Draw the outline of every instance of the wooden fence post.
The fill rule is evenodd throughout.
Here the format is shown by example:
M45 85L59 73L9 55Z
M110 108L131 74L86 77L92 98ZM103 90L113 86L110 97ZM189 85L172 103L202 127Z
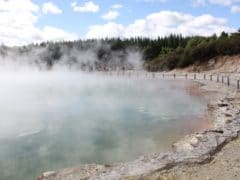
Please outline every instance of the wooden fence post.
M230 79L228 75L227 80L227 85L230 86Z
M210 76L210 81L212 81L212 73Z
M222 83L224 83L224 77L222 75Z
M217 82L219 82L219 75L217 75Z
M175 80L176 77L176 74L173 74Z
M155 73L152 73L152 77L155 78Z
M239 91L240 87L240 80L237 80L237 88Z

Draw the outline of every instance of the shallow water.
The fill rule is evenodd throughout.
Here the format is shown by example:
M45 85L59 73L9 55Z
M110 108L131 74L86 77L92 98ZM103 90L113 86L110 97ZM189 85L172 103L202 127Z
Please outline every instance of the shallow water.
M201 98L188 94L185 88L189 82L181 81L174 81L148 80L133 78L129 79L96 75L89 75L75 72L31 72L19 73L1 73L0 79L0 180L32 180L45 171L53 170L85 163L105 163L120 162L132 160L142 155L169 150L172 143L184 134L188 133L198 126L206 108L206 101Z

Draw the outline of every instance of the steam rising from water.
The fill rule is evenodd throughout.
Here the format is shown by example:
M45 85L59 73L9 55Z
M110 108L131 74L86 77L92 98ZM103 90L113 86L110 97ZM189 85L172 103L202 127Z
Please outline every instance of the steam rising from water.
M72 166L83 163L111 163L111 162L132 160L143 154L168 150L171 143L176 140L189 122L196 123L195 119L202 114L205 108L205 102L188 95L184 89L185 84L158 80L147 80L135 78L114 77L103 75L103 72L87 73L86 71L129 69L141 69L141 54L137 50L111 51L109 46L96 44L89 47L70 47L64 44L60 46L45 46L18 48L0 47L0 174L1 180L16 180L20 179L31 180L42 172Z
M103 43L96 41L92 42L61 43L57 44L49 43L36 46L30 45L25 47L21 47L9 48L4 46L0 46L0 73L1 71L38 70L82 70L86 71L101 70L134 69L142 69L142 55L140 51L136 48L131 48L123 50L113 49L113 47L106 43Z
M0 73L0 114L1 118L0 125L0 176L2 180L33 179L42 172L72 166L83 163L109 163L119 161L133 160L141 155L155 152L164 151L169 148L172 142L176 140L183 130L188 129L186 124L197 123L196 118L201 115L205 108L205 102L188 95L184 89L185 84L166 81L104 76L99 73L85 73L77 71L56 71L34 71L8 72Z

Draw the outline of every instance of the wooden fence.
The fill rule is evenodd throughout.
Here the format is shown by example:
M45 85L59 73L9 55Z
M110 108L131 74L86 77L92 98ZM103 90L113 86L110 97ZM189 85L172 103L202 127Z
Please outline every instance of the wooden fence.
M233 77L237 74L227 74L229 75L223 74L216 74L196 73L169 73L155 72L135 71L110 71L106 73L109 75L123 76L134 77L142 77L154 79L172 79L199 80L213 81L214 82L225 84L225 85L233 87L239 90L240 90L240 79L236 78L238 77Z
M238 78L224 75L220 74L208 74L200 73L182 74L171 74L167 73L167 74L162 73L162 78L164 79L168 78L177 79L184 79L182 78L193 80L206 80L215 82L225 84L228 86L234 87L238 89L239 91L240 87L240 80Z

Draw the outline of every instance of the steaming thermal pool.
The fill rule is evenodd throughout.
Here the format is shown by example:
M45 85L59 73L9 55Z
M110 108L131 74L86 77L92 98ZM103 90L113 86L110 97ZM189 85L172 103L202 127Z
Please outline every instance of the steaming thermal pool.
M54 170L86 163L108 163L133 160L141 155L168 150L173 142L177 140L182 134L187 133L194 127L198 125L201 118L206 109L206 101L201 98L190 95L185 88L189 82L179 81L163 81L159 79L125 78L102 76L98 74L92 75L75 72L6 72L0 74L0 180L32 180L45 171Z

